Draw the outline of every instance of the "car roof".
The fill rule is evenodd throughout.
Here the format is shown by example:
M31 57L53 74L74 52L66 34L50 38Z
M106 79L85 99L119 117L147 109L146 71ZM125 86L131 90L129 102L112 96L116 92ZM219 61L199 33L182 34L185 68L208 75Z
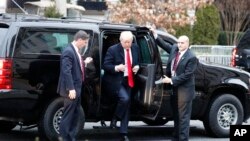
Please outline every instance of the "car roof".
M102 29L106 29L129 30L134 31L138 29L146 29L145 27L132 24L120 23L122 24L111 23L107 21L95 19L85 18L71 19L63 18L65 19L51 18L47 18L42 16L34 15L19 14L15 14L3 13L5 14L0 14L0 23L7 25L14 24L18 24L19 26L26 27L33 27L31 26L38 27L54 27L67 28L65 27L77 28L81 29L82 27L87 28L95 30ZM65 23L69 23L70 24L65 24Z
M177 43L177 38L173 35L167 32L168 31L159 30L160 29L156 30L156 33L162 38L166 41L168 41L174 44L175 43Z

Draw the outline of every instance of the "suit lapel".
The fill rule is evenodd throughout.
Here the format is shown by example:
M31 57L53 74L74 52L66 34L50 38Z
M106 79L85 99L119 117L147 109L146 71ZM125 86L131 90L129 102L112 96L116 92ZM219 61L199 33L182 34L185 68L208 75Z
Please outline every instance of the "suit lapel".
M126 64L125 63L124 50L121 44L119 42L118 47L119 50L117 51L119 52L121 57L122 57L124 62L122 63Z
M71 43L71 47L74 53L74 56L78 63L80 70L81 68L81 66L79 58L77 53L75 49Z

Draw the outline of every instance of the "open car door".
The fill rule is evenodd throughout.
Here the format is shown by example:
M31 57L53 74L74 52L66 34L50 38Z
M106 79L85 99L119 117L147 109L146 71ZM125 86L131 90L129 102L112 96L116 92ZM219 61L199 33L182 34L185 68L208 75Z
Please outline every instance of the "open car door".
M136 99L139 104L140 115L141 115L145 118L152 120L154 120L157 116L162 104L163 92L163 84L155 84L155 81L160 79L163 75L163 74L160 57L157 47L153 39L148 30L144 29L138 29L137 35L136 38L136 42L139 47L140 53L140 69L137 74L136 76L137 86L137 94L135 99Z

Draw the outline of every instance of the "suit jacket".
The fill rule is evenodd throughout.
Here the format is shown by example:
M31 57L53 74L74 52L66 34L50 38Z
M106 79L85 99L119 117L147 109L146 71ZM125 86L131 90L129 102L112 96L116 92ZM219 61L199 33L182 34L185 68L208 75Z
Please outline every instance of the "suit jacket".
M167 62L167 66L166 75L172 79L173 85L172 83L173 88L177 90L178 97L178 101L189 101L195 98L195 78L194 73L196 69L197 65L198 62L196 57L189 48L180 59L176 69L176 76L171 77L171 66L172 61L175 57L176 53L178 52L178 48L176 44L175 45L171 45L165 42L159 37L156 40L158 45L162 47L164 49L169 53L169 58Z
M108 49L104 59L103 68L105 72L104 71L103 81L103 85L105 88L106 92L111 93L118 93L123 80L124 74L124 72L116 72L115 70L115 66L121 64L125 64L124 49L120 43L114 45L109 48ZM139 64L138 46L134 44L133 44L131 48L132 60L132 67Z
M77 97L79 97L81 93L82 84L83 80L83 74L81 68L79 57L78 57L76 52L72 44L71 44L67 47L66 47L62 53L61 57L60 70L60 74L59 78L57 91L61 96L68 97L69 91L75 89L76 91Z

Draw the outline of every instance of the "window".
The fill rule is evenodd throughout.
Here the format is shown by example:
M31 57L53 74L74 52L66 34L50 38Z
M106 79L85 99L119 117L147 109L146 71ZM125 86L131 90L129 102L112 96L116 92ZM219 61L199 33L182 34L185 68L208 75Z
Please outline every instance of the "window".
M168 60L169 56L169 54L166 50L162 49L159 45L158 48L161 58L163 64L166 64ZM177 43L177 39L174 38L174 37L163 35L165 34L158 34L165 42L171 45L172 45Z
M17 39L17 43L20 54L51 54L55 55L57 54L61 54L62 50L71 42L72 42L75 34L78 30L79 29L73 30L75 29L53 29L35 28L21 28L18 35ZM90 35L90 40L91 38L92 33L88 32ZM91 43L91 42L92 41L88 42Z
M151 55L148 42L146 36L142 36L142 37L137 38L137 43L139 47L140 53L140 62L143 64L151 64L152 62Z
M166 64L168 60L169 56L169 53L161 48L161 47L158 46L158 48L163 65L164 64Z
M250 47L250 27L245 33L239 43L237 47L241 49L249 49Z
M8 28L6 28L0 27L0 45L1 49L0 52L1 56L0 54L1 57L4 53L5 54L6 49L5 51L4 46L4 41L6 34L8 30Z
M4 38L8 29L9 28L0 28L0 44L2 44Z

